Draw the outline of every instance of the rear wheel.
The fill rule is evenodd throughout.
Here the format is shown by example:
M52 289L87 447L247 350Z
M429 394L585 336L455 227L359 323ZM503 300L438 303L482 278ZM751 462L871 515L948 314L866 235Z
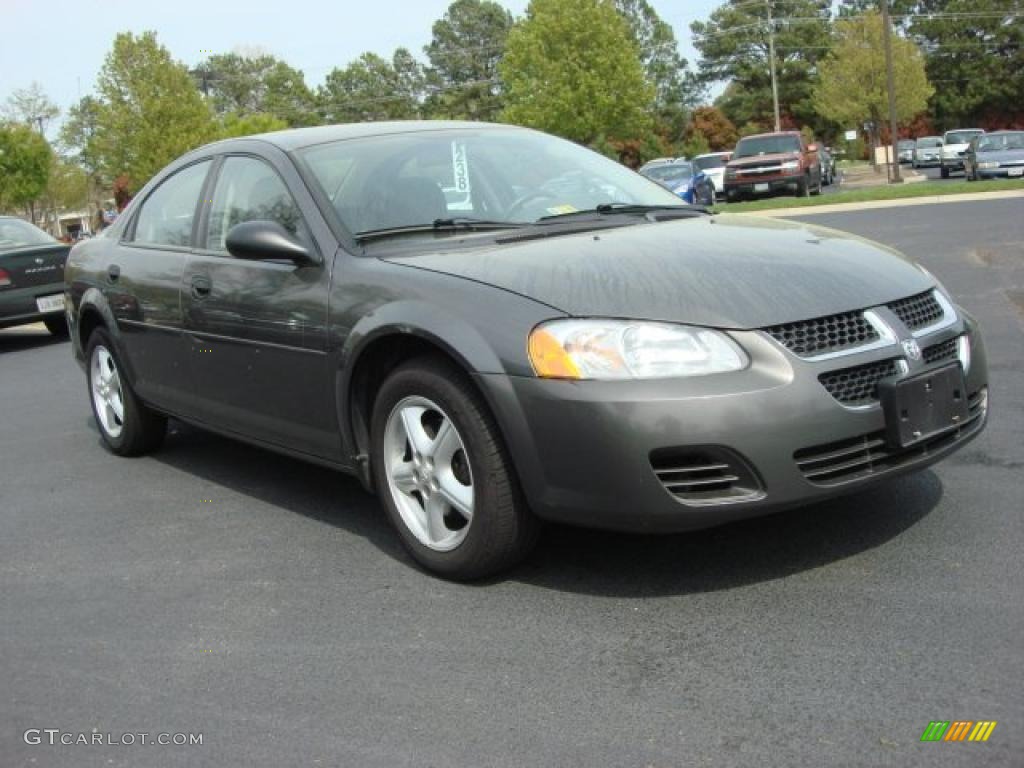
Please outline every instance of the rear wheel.
M65 317L62 313L58 315L51 315L44 318L43 322L48 331L54 336L60 338L66 338L69 334L68 325Z
M439 575L460 580L478 579L503 570L525 556L536 539L538 524L522 497L510 459L485 403L465 376L453 366L431 358L421 358L402 365L384 381L374 405L372 423L372 464L375 483L388 515L407 550L421 566Z
M940 168L940 175L942 179L948 179L950 175L950 169L944 166Z
M123 456L141 455L156 449L162 442L166 433L166 417L149 409L138 399L124 375L122 367L109 334L103 329L96 329L90 337L86 347L87 381L93 414L103 440L113 453Z

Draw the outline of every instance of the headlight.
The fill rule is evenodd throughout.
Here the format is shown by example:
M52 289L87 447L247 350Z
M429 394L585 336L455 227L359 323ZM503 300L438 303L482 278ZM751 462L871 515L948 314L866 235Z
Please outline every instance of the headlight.
M799 161L795 160L791 160L781 163L781 169L786 170L791 170L799 168Z
M991 169L998 168L1000 164L995 161L978 162L977 167L980 169Z
M716 330L665 323L593 319L552 320L535 328L530 335L528 345L529 358L537 375L544 378L622 380L698 376L739 370L747 366L748 360L741 348L726 335Z

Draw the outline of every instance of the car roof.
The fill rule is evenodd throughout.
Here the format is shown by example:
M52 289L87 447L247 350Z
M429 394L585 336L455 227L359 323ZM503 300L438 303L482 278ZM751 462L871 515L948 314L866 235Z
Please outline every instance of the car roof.
M967 132L974 132L985 133L985 129L975 128L959 128L957 129L951 129L945 132L945 134Z
M734 154L730 151L723 151L719 152L704 153L697 155L692 159L697 159L707 157L714 157Z
M485 130L496 129L531 130L522 127L502 124L468 121L411 120L407 121L388 121L330 125L291 129L228 139L208 145L203 149L214 147L221 148L236 142L259 140L275 145L285 151L291 151L309 146L336 141L407 133L459 129Z
M800 131L780 131L776 132L768 132L741 137L740 140L766 137L773 136L801 136Z

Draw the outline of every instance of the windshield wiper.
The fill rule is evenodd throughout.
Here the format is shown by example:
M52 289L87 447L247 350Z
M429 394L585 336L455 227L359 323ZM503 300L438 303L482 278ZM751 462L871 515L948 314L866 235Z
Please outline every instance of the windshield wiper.
M642 214L662 212L677 212L689 215L708 212L706 208L682 203L675 205L666 204L648 205L617 202L598 204L595 208L545 216L537 220L539 222L551 222L573 217L597 214L601 215L620 214Z
M484 231L518 228L528 225L524 222L502 221L481 219L470 217L437 218L431 223L405 225L364 231L356 233L356 239L362 241L412 233L433 232Z

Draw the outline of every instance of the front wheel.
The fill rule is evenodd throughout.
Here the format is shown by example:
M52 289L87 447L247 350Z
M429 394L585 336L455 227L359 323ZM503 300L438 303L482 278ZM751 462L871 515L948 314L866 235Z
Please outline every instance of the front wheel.
M940 177L943 179L948 179L950 175L950 169L944 166L940 168Z
M466 376L449 364L427 357L404 363L384 381L373 408L371 448L374 482L389 517L409 554L425 569L446 577L461 580L479 579L509 567L526 555L536 539L538 524L522 497L512 464L486 404Z
M86 349L88 391L94 417L103 441L113 453L123 456L134 456L154 451L162 442L166 433L166 417L150 410L137 398L125 376L110 336L104 329L96 329L90 337Z
M810 181L809 176L797 181L796 194L797 198L805 198L809 196L810 192Z

